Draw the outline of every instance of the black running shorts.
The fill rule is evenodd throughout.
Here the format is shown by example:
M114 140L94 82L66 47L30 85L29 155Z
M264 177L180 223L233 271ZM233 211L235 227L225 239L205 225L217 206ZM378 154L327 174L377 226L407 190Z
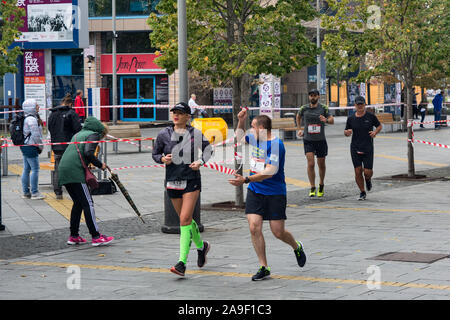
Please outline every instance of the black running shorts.
M187 180L187 185L185 189L183 190L175 190L166 188L167 192L169 198L182 198L183 194L196 191L196 190L200 190L201 192L201 180L199 179L194 179L192 180Z
M286 195L265 195L256 193L249 189L247 191L245 214L257 214L262 216L264 220L286 220L286 210L287 200Z
M374 154L375 153L371 152L358 153L357 150L351 148L351 156L354 168L360 167L363 166L365 170L366 169L373 169Z
M303 140L305 154L311 152L315 154L317 158L322 158L326 157L328 153L328 149L327 142L326 140L315 141L307 140Z

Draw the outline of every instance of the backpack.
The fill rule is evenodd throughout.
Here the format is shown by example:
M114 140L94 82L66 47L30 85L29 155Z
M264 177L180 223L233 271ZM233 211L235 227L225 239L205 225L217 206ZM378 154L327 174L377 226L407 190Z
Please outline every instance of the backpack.
M13 119L10 125L10 129L11 139L14 145L23 145L25 144L25 140L29 138L31 136L31 132L25 137L23 133L24 125L24 119L30 115L24 116L24 114L22 113L18 113L15 118L16 119Z

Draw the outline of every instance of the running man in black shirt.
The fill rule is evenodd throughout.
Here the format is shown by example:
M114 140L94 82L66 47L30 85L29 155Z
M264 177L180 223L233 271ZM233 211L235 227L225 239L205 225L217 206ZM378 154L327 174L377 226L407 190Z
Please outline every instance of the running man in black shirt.
M352 116L348 117L344 133L345 136L349 136L353 135L350 147L351 156L355 171L355 179L360 191L360 196L358 200L366 200L366 193L364 183L364 179L369 192L372 188L372 184L371 180L373 173L373 163L374 153L373 138L381 131L382 126L375 115L366 111L365 106L365 97L358 96L355 100L356 112ZM372 130L375 126L376 130Z

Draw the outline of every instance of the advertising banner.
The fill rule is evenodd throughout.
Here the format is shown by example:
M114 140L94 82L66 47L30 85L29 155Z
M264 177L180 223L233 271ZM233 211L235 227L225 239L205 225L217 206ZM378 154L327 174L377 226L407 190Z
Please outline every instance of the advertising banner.
M24 99L35 99L41 108L41 109L46 108L46 98L45 63L45 59L44 50L26 50L23 55L24 63ZM45 121L46 117L46 110L40 110L40 115L42 120Z
M73 13L72 0L25 0L21 1L18 1L17 6L25 7L26 11L24 27L20 30L22 34L17 42L27 41L40 42L73 41L73 32L74 28L73 23Z

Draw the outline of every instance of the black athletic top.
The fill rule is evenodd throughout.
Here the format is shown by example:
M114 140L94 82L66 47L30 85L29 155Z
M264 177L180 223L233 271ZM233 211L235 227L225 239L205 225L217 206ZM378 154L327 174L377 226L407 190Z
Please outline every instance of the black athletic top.
M212 157L212 149L210 143L203 135L201 131L188 125L184 134L179 134L174 131L174 125L171 125L160 131L157 137L154 148L152 152L152 157L156 163L162 163L161 158L165 155L172 154L172 162L170 165L166 165L166 181L173 181L199 179L200 177L200 171L193 170L188 166L199 159L199 150L202 150L202 159L205 163Z
M353 131L351 144L351 148L356 151L360 152L369 153L373 152L373 139L368 132L372 131L381 124L378 119L373 113L367 112L361 117L357 117L356 113L348 117L346 125L345 130L352 129Z

